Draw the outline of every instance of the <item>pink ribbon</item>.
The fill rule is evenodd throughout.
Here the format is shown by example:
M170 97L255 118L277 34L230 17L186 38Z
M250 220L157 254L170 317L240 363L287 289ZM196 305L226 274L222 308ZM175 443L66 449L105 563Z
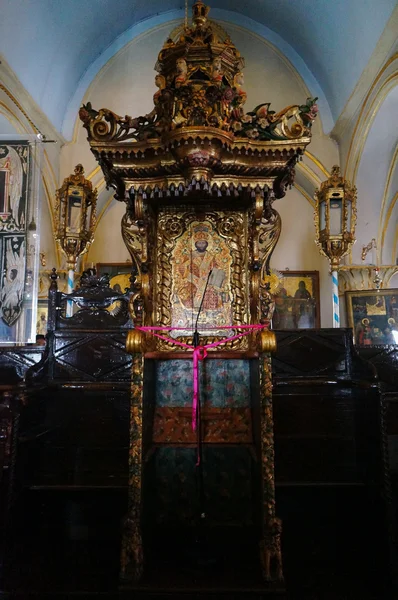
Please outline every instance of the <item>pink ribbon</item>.
M194 348L193 355L193 394L192 417L192 427L194 431L197 429L198 415L199 391L199 362L205 359L207 355L207 346L199 346Z
M161 331L186 331L187 328L150 326L134 327L139 331L150 334L162 340L177 346L193 351L193 393L192 416L192 427L195 432L197 430L198 416L199 396L200 392L199 387L199 361L203 361L207 356L207 349L217 347L251 334L251 330L265 329L268 325L254 324L256 325L224 326L217 326L217 329L241 329L248 330L243 332L215 342L210 344L202 345L196 347L163 335L156 332ZM207 330L202 328L201 333Z

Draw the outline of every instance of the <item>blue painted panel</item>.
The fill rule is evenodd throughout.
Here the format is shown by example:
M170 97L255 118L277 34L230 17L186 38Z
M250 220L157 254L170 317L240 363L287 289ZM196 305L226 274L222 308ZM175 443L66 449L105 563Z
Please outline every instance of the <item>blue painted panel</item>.
M250 405L250 360L221 360L209 359L200 363L200 383L201 401L213 407L244 407ZM192 360L169 360L167 361L158 361L157 365L156 386L156 406L178 406L183 407L192 405L193 387Z

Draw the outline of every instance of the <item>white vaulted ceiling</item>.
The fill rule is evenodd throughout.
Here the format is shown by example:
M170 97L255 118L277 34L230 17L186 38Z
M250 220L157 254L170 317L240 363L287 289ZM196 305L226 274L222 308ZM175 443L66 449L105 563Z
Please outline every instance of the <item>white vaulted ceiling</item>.
M89 84L103 64L125 44L138 34L161 23L183 16L183 1L178 0L2 0L0 24L0 52L25 88L59 131L70 138L72 121L65 116L72 112L75 116L79 104ZM282 51L297 69L314 95L320 95L324 111L329 113L329 130L340 114L369 60L396 4L396 0L277 0L209 0L212 9L210 17L243 25L268 39Z

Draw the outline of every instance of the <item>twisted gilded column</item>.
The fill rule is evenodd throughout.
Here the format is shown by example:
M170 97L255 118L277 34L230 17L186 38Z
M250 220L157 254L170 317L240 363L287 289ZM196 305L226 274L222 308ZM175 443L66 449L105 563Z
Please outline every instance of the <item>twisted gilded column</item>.
M274 442L273 404L272 395L272 376L271 353L276 351L276 337L274 332L265 329L260 335L260 413L261 459L262 513L262 536L259 546L263 576L266 581L276 580L283 581L283 573L281 545L282 521L276 517L275 508L275 465Z
M142 520L142 483L143 461L143 430L142 425L144 384L143 386L144 364L144 358L142 350L142 337L141 332L132 329L128 334L126 349L132 356L131 394L130 399L130 427L128 509L127 515L123 524L121 558L121 581L132 582L139 581L143 573Z

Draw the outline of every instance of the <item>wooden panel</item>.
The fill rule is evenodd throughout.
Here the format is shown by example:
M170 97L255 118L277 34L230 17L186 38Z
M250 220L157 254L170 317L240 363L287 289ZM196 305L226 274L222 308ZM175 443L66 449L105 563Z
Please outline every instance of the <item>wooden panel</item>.
M279 390L278 386L274 387L274 418L275 430L278 435L323 436L355 436L355 405L352 398L343 397L337 393L333 395L322 388L317 394L315 389L307 393L285 394Z
M129 443L129 398L127 390L123 392L108 391L104 394L97 391L85 390L58 391L57 395L40 392L40 402L30 399L31 405L26 412L22 412L18 468L18 477L21 485L94 485L119 484L127 482L128 449ZM38 408L39 416L35 413Z
M276 435L275 440L275 451L276 479L277 483L288 483L292 484L303 483L346 483L359 481L357 470L354 438L345 438L338 436L325 436L315 435L311 437L298 436L295 438Z
M204 443L252 444L251 412L249 408L209 408L202 411L203 430L202 437ZM192 429L192 409L177 407L157 407L154 412L153 443L157 444L162 443L188 445L197 443L197 432Z

